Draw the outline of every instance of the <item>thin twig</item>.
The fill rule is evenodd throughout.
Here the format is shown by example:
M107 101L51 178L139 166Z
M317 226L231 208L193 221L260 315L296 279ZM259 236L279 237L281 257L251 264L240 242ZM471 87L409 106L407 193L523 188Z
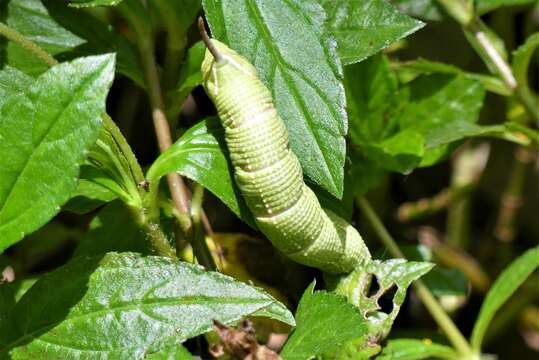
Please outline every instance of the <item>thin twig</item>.
M202 219L202 206L204 189L200 184L196 184L194 190L191 206L191 214L193 221L193 240L192 242L193 250L200 264L204 266L208 270L216 270L216 265L210 251L209 250L205 241Z
M421 280L416 280L413 285L419 297L427 309L453 345L463 356L471 356L472 351L466 339L429 290ZM369 203L365 198L361 197L356 199L358 205L378 236L382 242L393 256L401 258L406 258L382 222Z
M528 166L533 159L533 153L529 150L523 147L518 147L515 151L515 159L514 163L507 186L501 198L499 211L497 221L494 232L495 236L502 242L511 242L515 237L517 232L515 224L518 213L524 200L522 199Z
M479 263L470 255L461 249L452 246L441 240L442 236L433 228L424 226L419 229L418 234L419 242L430 249L438 260L440 264L461 270L464 275L469 279L471 284L482 293L486 293L490 286L490 279Z
M139 49L141 54L152 112L152 118L160 152L163 152L172 146L172 139L169 124L164 111L164 103L156 64L154 56L153 42L150 36L145 34L140 34L145 38L139 38ZM167 175L167 180L172 198L178 210L182 214L189 214L189 200L186 186L182 178L177 173L171 173ZM189 216L185 216L182 226L184 233L189 234L192 229L192 224Z

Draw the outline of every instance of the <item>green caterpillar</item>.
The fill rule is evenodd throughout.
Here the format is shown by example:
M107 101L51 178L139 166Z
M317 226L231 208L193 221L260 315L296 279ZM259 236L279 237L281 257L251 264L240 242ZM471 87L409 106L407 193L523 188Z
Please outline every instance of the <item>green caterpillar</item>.
M225 138L234 169L236 182L259 228L279 250L295 261L331 273L341 273L350 272L370 259L370 254L359 233L346 221L330 211L323 209L313 191L304 183L302 170L298 159L289 146L287 129L275 109L270 92L261 81L254 66L241 56L219 41L208 38L202 23L201 32L207 47L206 55L202 64L203 84L209 96L215 105L225 131Z

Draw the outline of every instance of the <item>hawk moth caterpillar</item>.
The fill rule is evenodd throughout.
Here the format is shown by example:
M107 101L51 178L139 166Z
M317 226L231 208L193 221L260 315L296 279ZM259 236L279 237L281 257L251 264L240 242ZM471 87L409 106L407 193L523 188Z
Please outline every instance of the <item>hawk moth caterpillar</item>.
M314 192L304 183L301 165L289 146L287 129L275 108L270 91L261 81L255 67L246 59L221 42L209 38L205 30L203 20L199 19L200 32L207 48L201 68L204 88L216 107L221 123L225 130L225 138L234 170L235 180L260 230L265 234L275 247L290 258L302 264L315 267L330 273L347 273L370 260L370 254L359 233L351 224L332 212L322 208Z

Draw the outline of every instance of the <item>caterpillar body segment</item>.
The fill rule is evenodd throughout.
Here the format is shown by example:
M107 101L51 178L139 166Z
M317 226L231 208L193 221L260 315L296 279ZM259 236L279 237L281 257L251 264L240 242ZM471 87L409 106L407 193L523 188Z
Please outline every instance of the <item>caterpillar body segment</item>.
M279 250L297 262L332 273L342 273L349 272L370 259L370 254L357 230L339 216L322 208L314 193L304 182L299 160L289 147L288 133L273 104L271 93L261 81L253 65L225 45L215 40L206 39L209 44L202 66L203 84L209 96L215 105L225 131L225 138L234 170L237 184L255 218L258 227Z

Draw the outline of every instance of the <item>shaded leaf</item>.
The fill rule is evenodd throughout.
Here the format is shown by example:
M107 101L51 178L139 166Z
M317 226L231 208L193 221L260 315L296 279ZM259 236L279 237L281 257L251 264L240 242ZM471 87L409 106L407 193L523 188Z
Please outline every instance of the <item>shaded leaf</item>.
M73 256L92 256L114 251L120 252L131 251L146 254L151 254L149 239L148 241L144 232L134 221L134 215L125 205L118 201L114 201L101 209L91 222L88 230L81 240L74 253Z
M386 175L387 171L381 168L380 165L368 159L358 151L352 150L349 154L350 164L348 168L345 168L346 173L345 178L345 192L347 191L347 187L349 187L353 198L363 195L373 188L380 184L383 179Z
M480 312L474 326L471 338L471 344L474 349L479 351L486 331L495 314L500 308L519 287L539 266L539 246L529 250L520 256L509 265L496 280L490 289L482 304Z
M209 190L228 206L235 214L255 228L254 221L235 183L232 166L226 154L228 153L224 139L224 131L217 118L209 118L192 127L169 149L159 156L147 172L147 180L151 183L158 182L160 178L169 173L176 172L197 182Z
M194 88L202 84L202 80L201 65L206 49L202 42L197 42L188 50L185 61L180 70L179 79L176 88L168 93L169 103L171 103L170 110L172 117L176 116L180 113L182 105Z
M416 78L422 74L431 74L440 73L444 74L465 75L467 78L479 80L486 90L504 96L509 96L513 93L502 80L495 76L475 73L465 71L453 65L444 63L421 59L418 60L401 63L392 62L392 66L398 72L399 78L402 82L408 82Z
M417 340L419 339L395 339L393 340L389 340L387 344L384 348L381 355L376 359L385 360L403 360L436 359L454 359L458 358L458 354L449 346L434 343L429 339Z
M0 251L21 239L24 235L37 229L51 219L68 199L76 187L79 167L85 156L88 148L95 142L101 125L100 117L104 110L106 96L114 75L114 55L103 55L94 57L83 58L56 66L42 75L25 91L24 95L17 93L11 95L5 100L0 108L0 166L2 173L0 180L0 231L3 235L0 241Z
M454 148L454 142L471 136L485 136L514 137L502 126L482 126L476 125L485 94L485 90L478 79L472 78L453 69L443 68L444 72L420 76L400 87L385 56L377 56L346 68L345 82L350 124L351 140L368 159L388 170L406 173L419 166L429 166L442 159ZM440 69L441 65L428 64L429 70Z
M170 348L163 349L155 353L148 354L145 358L147 360L193 360L193 355L191 355L187 349L181 345L177 345Z
M291 147L300 160L303 170L309 178L335 196L341 198L343 191L343 168L345 160L345 137L347 126L344 90L342 84L342 71L334 44L334 40L325 32L325 15L323 10L315 0L287 0L283 2L277 2L273 0L225 0L219 1L205 0L203 6L214 37L222 41L248 59L258 70L262 80L272 91L274 103L289 132Z
M475 0L476 4L477 11L482 14L488 12L492 11L504 6L515 6L519 5L530 4L536 0Z
M30 279L17 280L11 283L0 285L0 325L0 343L4 343L11 335L11 327L18 321L17 314L13 312L13 309L22 296L30 289L37 280L37 278L28 278Z
M122 2L124 0L71 0L70 5L74 7L86 7L105 6L115 6Z
M350 340L361 337L367 333L367 326L360 312L347 302L344 297L323 291L314 291L314 282L306 290L298 306L296 317L297 326L282 350L281 355L285 360L291 359L308 359L336 349L341 345Z
M539 33L535 33L527 38L526 42L515 51L513 53L512 69L521 91L526 98L534 99L535 97L528 83L528 68L534 52L539 48ZM534 108L538 108L536 104Z
M86 41L64 28L51 18L46 8L40 0L11 0L8 5L7 10L7 17L6 21L8 25L52 55L59 54L70 50L84 43ZM16 43L12 42L8 42L7 49L7 63L31 75L38 75L47 69L47 66L43 63L41 59L37 59L33 54Z
M461 76L437 74L423 76L412 82L406 89L404 96L407 102L397 116L400 127L416 130L425 137L425 144L427 148L433 148L465 137L478 119L480 110L482 106L485 93L484 89L478 81Z
M116 194L100 184L81 178L83 179L79 179L77 187L70 200L64 205L62 210L72 212L78 214L86 214L96 209L104 204L112 201L118 198Z
M409 17L398 10L383 0L368 0L360 1L338 0L319 0L328 14L327 25L337 41L339 55L343 64L352 64L360 61L378 52L393 43L415 32L424 26L422 22Z
M84 43L74 48L69 52L69 56L86 56L105 53L116 53L116 71L121 74L127 76L141 87L145 87L144 76L139 63L139 54L136 46L125 37L118 32L111 26L83 10L70 7L64 1L48 1L44 3L49 16L56 22L77 36L85 40Z
M401 11L411 16L419 18L423 20L432 21L438 21L446 19L446 17L439 3L435 0L390 0L390 3L397 7Z
M12 359L27 359L31 357L71 359L91 358L98 352L102 359L132 359L181 344L185 340L211 330L214 318L227 324L266 308L265 314L294 325L294 319L284 306L262 291L215 272L205 272L201 267L162 257L144 257L131 253L110 253L104 256L82 257L43 277L23 296L13 310L20 315L18 321L12 329L12 337L9 344L2 344L0 354L8 352ZM35 298L40 298L40 306L35 305Z
M423 281L425 284L434 295L439 297L446 296L456 296L463 297L467 295L468 291L468 281L465 275L459 269L451 268L445 268L438 266L434 268L427 274L423 277Z

